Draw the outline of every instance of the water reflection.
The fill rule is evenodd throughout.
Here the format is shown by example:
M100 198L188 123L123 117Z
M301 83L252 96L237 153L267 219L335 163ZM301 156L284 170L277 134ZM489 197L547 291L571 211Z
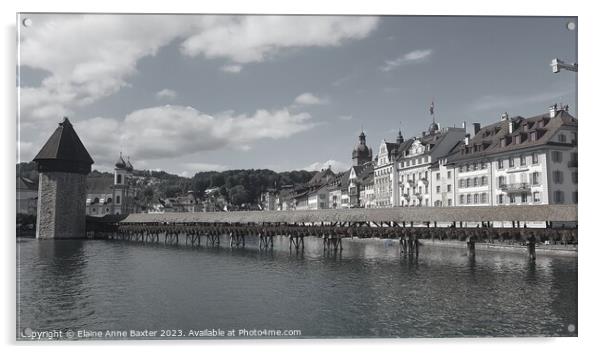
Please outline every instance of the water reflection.
M567 329L569 324L576 324L577 300L576 260L571 258L539 256L536 262L530 262L525 255L478 251L473 258L463 249L422 246L418 255L400 253L399 243L391 240L344 240L342 252L325 252L321 239L307 238L303 249L289 250L288 238L275 238L274 249L260 250L254 239L248 239L245 248L213 247L209 246L187 247L104 241L42 241L30 240L20 243L18 258L21 277L19 300L20 326L44 329L85 327L91 329L170 328L278 328L301 329L307 337L358 336L365 337L456 336L575 335Z

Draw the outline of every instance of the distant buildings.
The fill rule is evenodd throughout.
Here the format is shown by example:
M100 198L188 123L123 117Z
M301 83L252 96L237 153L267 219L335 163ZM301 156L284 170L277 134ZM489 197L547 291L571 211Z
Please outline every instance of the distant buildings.
M17 214L36 215L37 211L37 207L38 189L36 183L24 177L18 176L16 180L16 209Z
M115 164L113 176L104 176L106 175L88 177L87 185L86 208L86 214L93 216L103 216L109 214L127 214L139 211L139 207L135 202L135 197L138 192L133 175L133 166L128 158L126 163L121 154Z
M265 192L264 210L308 210L349 208L396 207L432 207L557 204L574 203L578 202L577 147L577 119L570 115L567 106L552 105L547 113L528 118L503 114L500 121L481 127L481 123L474 123L472 135L467 133L465 123L462 128L448 127L443 128L434 120L425 132L405 140L400 130L395 142L381 141L377 154L373 159L372 149L366 144L366 136L363 131L359 136L359 142L352 152L352 168L336 175L330 168L320 171L306 185Z

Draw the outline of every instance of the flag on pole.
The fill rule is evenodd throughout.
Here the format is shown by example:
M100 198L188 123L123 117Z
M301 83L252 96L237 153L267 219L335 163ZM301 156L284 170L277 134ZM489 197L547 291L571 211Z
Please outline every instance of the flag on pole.
M432 101L430 106L429 109L429 113L432 115L434 115L434 101Z

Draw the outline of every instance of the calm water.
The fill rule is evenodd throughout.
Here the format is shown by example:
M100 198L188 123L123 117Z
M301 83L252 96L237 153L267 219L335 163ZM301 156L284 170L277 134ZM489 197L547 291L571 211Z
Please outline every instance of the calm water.
M276 238L273 252L259 251L253 237L244 249L230 249L223 240L221 248L150 245L113 241L39 241L32 239L18 239L17 331L65 330L182 330L185 335L189 330L220 329L266 329L301 330L302 337L428 337L455 336L576 336L567 327L577 324L577 262L576 258L539 256L535 263L528 262L527 255L480 251L472 262L462 249L423 247L418 258L400 257L397 242L387 240L345 241L342 255L323 254L321 241L310 237L302 254L289 253L288 240Z

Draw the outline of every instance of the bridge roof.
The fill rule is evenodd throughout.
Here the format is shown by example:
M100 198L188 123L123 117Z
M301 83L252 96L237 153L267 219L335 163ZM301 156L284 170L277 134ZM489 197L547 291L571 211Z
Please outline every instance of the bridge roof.
M467 221L479 222L484 221L542 221L577 222L577 205L541 205L534 206L452 207L448 208L436 207L407 207L368 209L359 208L355 209L334 209L295 211L254 211L175 213L145 214L140 213L128 215L122 222L135 223L151 223L158 222L181 223L260 223L264 222L277 223L332 222L385 222L394 221L399 223L404 222L415 222L436 221L440 222Z

